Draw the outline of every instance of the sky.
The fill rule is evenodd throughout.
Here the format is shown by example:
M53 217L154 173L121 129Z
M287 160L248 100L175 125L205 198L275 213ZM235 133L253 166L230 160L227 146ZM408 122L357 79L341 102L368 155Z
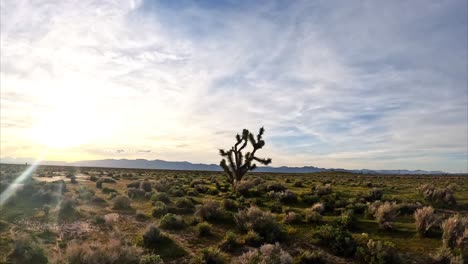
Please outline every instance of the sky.
M184 160L203 163L219 163L218 149L231 147L235 135L245 128L255 131L264 125L266 145L258 154L273 159L272 166L309 166L356 169L416 169L468 172L468 2L463 0L365 1L183 1L117 0L43 1L1 0L0 92L1 96L0 129L1 157L32 158L45 156L47 160L73 161L109 158Z

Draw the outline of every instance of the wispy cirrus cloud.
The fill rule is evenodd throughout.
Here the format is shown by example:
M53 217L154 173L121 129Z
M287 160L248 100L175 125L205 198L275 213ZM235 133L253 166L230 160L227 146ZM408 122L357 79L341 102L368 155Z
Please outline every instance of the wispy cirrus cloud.
M267 129L267 154L273 158L275 165L313 165L325 167L438 169L449 171L467 171L468 154L467 29L467 3L462 1L381 1L345 2L313 1L277 2L181 1L102 1L58 2L6 1L2 3L1 36L2 143L2 156L32 156L46 143L36 136L54 130L57 137L68 134L78 140L68 147L65 157L61 148L54 156L72 160L113 156L101 150L151 149L151 152L129 151L114 154L131 158L143 157L213 163L218 159L216 149L230 143L232 134L245 127L255 129L263 124ZM27 149L14 147L19 143L29 145Z

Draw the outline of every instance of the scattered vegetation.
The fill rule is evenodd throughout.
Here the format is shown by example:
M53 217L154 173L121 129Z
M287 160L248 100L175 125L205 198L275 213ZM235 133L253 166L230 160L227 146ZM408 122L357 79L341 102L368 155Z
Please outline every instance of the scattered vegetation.
M323 172L311 174L290 174L246 173L234 189L224 172L167 171L101 168L82 168L73 171L66 167L38 166L30 179L17 186L17 191L0 210L0 263L134 263L138 264L161 263L416 263L463 263L467 261L467 247L468 178L461 176L368 175L339 172ZM4 190L25 170L23 165L2 165L0 167L0 190ZM418 193L417 186L423 186Z

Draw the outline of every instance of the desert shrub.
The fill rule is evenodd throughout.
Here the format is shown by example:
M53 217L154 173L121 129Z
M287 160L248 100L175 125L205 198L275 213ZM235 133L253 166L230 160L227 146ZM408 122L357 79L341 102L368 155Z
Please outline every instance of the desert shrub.
M219 246L221 250L228 252L232 251L237 248L239 248L242 244L239 240L237 235L233 232L229 231L230 232L227 232L220 244Z
M141 183L139 182L141 181L132 181L131 183L127 184L127 188L134 188L138 189L139 188Z
M298 224L302 222L303 218L301 215L296 213L296 212L291 211L286 213L283 219L283 222L287 224Z
M295 187L303 187L303 181L301 180L296 180L293 185Z
M237 204L234 200L230 199L224 199L223 202L223 208L228 211L234 211L238 210L238 206Z
M323 203L316 203L315 204L314 203L310 209L312 210L310 211L314 211L320 214L324 213L325 207Z
M309 208L305 210L305 218L306 222L311 223L320 223L322 220L322 215L316 211L311 208Z
M181 217L170 213L168 213L161 219L160 224L160 228L167 229L176 230L181 229L185 227L185 223Z
M454 195L454 190L453 186L448 186L444 188L435 188L435 186L431 184L423 184L419 189L420 194L424 197L425 200L431 203L440 205L444 205L446 204L451 205L455 205L456 201Z
M376 201L372 203L367 203L367 207L366 214L368 217L374 217L374 215L379 207L384 203L380 201Z
M116 196L113 200L113 209L122 210L128 210L132 209L131 204L131 200L126 196L119 195L121 196Z
M100 179L105 183L116 183L117 181L113 179L108 177L105 177Z
M300 196L303 202L309 205L316 203L320 201L320 198L314 193L304 193L300 195Z
M78 183L77 182L76 177L75 175L71 175L70 178L70 182L74 184Z
M435 215L434 210L431 206L427 206L417 210L414 214L416 229L417 232L422 236L426 234L430 229L438 224L439 220L437 216Z
M183 197L185 195L185 191L178 187L175 187L175 186L169 190L169 194L172 196L177 197Z
M413 214L417 211L416 210L423 208L423 206L422 204L418 202L414 203L405 202L401 204L400 204L399 208L400 206L399 212L403 215L415 215Z
M192 188L196 186L196 185L205 184L204 180L200 179L195 179L191 181L190 186L191 188L192 186Z
M193 209L195 207L191 199L184 197L176 200L175 204L177 208L188 209Z
M393 225L393 222L397 216L399 207L394 203L388 202L386 202L377 207L377 208L374 213L374 216L378 223L380 228L387 229L392 229Z
M141 199L145 197L145 191L141 189L133 188L128 188L126 192L127 192L128 197L132 199Z
M285 234L281 225L275 219L271 214L263 211L257 207L251 207L247 209L239 212L235 217L236 222L240 229L246 231L252 230L256 232L268 242L274 242L280 240L284 238Z
M280 183L273 183L268 185L267 186L266 191L271 192L269 191L278 192L283 192L287 190L287 187L284 185Z
M345 229L349 229L353 228L356 222L355 215L354 217L354 212L351 210L344 210L339 217L334 220L334 225L341 227Z
M152 216L155 217L160 217L166 214L168 211L167 207L163 202L157 201L155 204L155 206L152 211Z
M98 242L91 243L87 242L83 243L79 243L75 242L68 245L65 255L69 264L93 264L97 263L110 264L139 264L141 253L141 249L134 246L129 246L116 239L112 239L105 243L96 243Z
M461 255L459 256L454 255L451 249L444 246L443 245L432 257L433 261L432 264L465 264Z
M238 182L236 186L236 192L241 195L247 197L249 197L251 193L251 188L252 190L255 186L255 184L251 181L247 181L243 180L243 181Z
M279 197L278 197L280 202L287 204L295 203L298 201L297 196L294 192L287 190L286 191L280 192L279 193Z
M149 254L150 255L146 255L142 256L139 262L139 264L164 264L164 262L159 255Z
M106 222L105 218L103 216L97 215L95 217L94 215L92 222L97 225L104 225Z
M327 195L332 193L332 186L330 184L326 184L321 186L316 186L315 191L316 195L320 197L321 196Z
M270 211L273 213L282 213L283 211L283 207L281 203L277 201L276 201L272 203L270 207Z
M222 264L227 263L227 256L218 249L216 248L209 247L201 250L199 254L195 260L194 263L201 264Z
M251 230L244 235L244 240L245 244L253 247L257 247L261 245L263 242L263 238L257 233Z
M458 214L449 218L442 222L441 227L443 232L442 239L444 246L451 249L458 248L462 249L468 245L468 217L463 217Z
M92 203L99 204L105 204L106 202L103 198L96 196L94 196L91 201Z
M149 217L145 213L141 211L137 211L135 217L136 220L139 221L144 221L148 220Z
M87 201L91 200L94 196L95 194L94 190L93 190L88 187L84 186L80 186L80 188L78 190L78 197L83 200Z
M163 192L159 192L157 193L156 193L151 196L151 200L155 202L158 201L160 201L166 204L169 204L171 202L170 199L169 195Z
M3 231L8 229L9 225L9 224L8 222L4 220L0 220L0 231Z
M282 249L278 243L274 244L276 245L270 244L266 244L262 246L258 249L252 250L242 255L236 259L236 263L243 264L258 263L281 264L292 264L293 260L290 254Z
M369 264L392 264L401 263L401 260L398 255L393 243L389 242L376 241L371 239L369 239L366 245L358 247L356 253L356 259L358 263Z
M157 181L156 180L154 187L158 192L164 192L169 191L172 185L170 181L166 179L161 179Z
M381 200L383 195L383 191L382 190L377 188L374 188L371 190L365 195L362 197L367 201L372 202L377 200Z
M304 251L294 260L294 264L323 264L327 263L325 259L325 256L319 251Z
M210 200L208 200L203 203L203 204L198 206L195 215L206 221L209 221L224 220L226 217L225 211L221 208L220 204L214 201Z
M72 197L65 197L60 205L60 207L58 213L60 218L66 218L75 216L78 213L76 209L77 203L77 201Z
M104 181L102 179L98 179L100 180L96 181L96 188L101 189L103 185Z
M112 188L107 187L103 187L102 190L103 193L106 194L113 193L117 193L117 190L116 190Z
M196 225L196 229L198 236L210 236L212 234L211 229L212 231L212 225L206 222L203 222Z
M356 249L356 243L352 236L350 232L340 227L334 227L329 225L325 225L320 227L315 235L319 240L320 244L330 249L334 254L347 257L353 255Z
M152 248L155 247L156 243L157 244L164 240L164 235L162 235L160 229L155 226L151 225L149 226L148 226L144 233L142 237L143 239L143 245L148 248Z
M48 259L44 252L44 250L34 241L32 239L25 236L17 236L14 240L13 250L9 253L6 260L12 263L37 264L42 264L48 263Z
M209 188L206 186L202 184L197 184L199 185L195 185L194 188L194 189L196 192L204 194L207 193L207 192Z
M94 175L91 175L89 179L90 181L94 182L98 181L98 177Z
M346 206L346 209L353 210L354 212L354 213L362 215L366 210L368 207L367 205L363 203L358 202L356 203L352 203Z
M152 191L152 187L150 182L145 180L146 181L142 181L139 187L146 192L150 192Z

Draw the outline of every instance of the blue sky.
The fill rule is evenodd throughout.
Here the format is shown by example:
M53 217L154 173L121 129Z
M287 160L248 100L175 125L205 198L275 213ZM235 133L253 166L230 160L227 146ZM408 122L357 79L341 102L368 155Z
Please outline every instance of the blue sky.
M46 1L42 2L1 0L1 157L35 157L46 147L50 159L71 161L104 158L143 158L215 163L219 160L216 149L231 145L233 135L245 127L254 130L265 125L267 145L263 152L273 159L273 166L283 165L383 169L422 169L468 172L468 108L467 1L174 1Z

